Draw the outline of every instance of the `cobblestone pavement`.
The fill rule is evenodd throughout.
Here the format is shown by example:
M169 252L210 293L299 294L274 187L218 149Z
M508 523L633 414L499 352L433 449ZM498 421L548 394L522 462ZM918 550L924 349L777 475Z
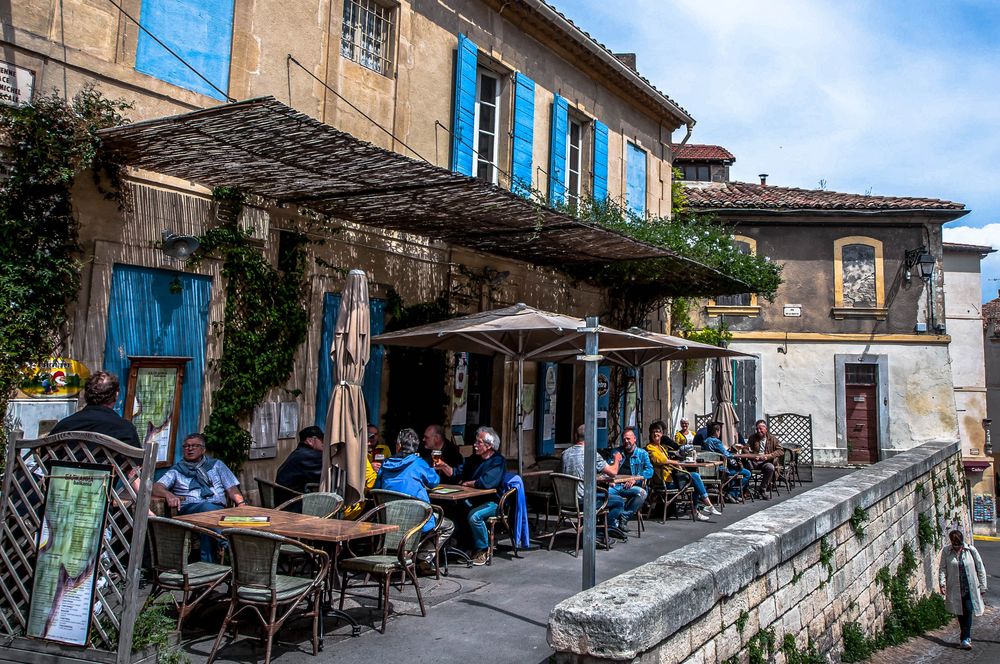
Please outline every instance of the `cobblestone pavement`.
M913 639L902 645L880 651L869 661L875 664L967 664L971 663L1000 664L1000 542L978 541L974 544L982 556L988 577L989 588L985 597L987 606L984 615L975 619L973 625L973 650L967 651L957 648L959 632L958 623L954 620L943 628Z
M1000 660L1000 611L995 607L987 607L986 613L973 622L973 648L970 652L957 648L959 632L957 621L953 620L950 624L943 628L913 639L904 644L880 652L867 661L878 664L921 664L925 663L944 664L966 664L970 663L997 664Z

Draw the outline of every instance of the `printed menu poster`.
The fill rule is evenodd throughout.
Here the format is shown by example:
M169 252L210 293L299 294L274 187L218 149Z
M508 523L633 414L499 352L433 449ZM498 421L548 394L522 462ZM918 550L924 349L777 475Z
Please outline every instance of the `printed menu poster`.
M26 632L27 636L82 646L87 644L111 477L111 466L53 462L49 468L45 506L32 585L31 602Z
M145 445L155 442L157 446L157 463L170 463L168 456L171 450L171 427L176 398L177 367L139 367L135 383L135 398L131 420L142 438Z

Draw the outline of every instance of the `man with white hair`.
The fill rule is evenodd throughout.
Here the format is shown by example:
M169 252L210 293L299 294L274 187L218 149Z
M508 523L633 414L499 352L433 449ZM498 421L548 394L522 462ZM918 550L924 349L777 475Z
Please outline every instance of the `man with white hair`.
M473 447L474 455L457 467L453 467L443 462L436 467L439 474L458 479L458 483L464 486L482 489L493 489L496 493L464 501L468 510L467 520L471 532L474 554L472 559L473 565L479 566L487 564L489 541L486 520L496 514L506 472L506 463L499 451L501 441L499 435L493 428L484 426L477 430Z

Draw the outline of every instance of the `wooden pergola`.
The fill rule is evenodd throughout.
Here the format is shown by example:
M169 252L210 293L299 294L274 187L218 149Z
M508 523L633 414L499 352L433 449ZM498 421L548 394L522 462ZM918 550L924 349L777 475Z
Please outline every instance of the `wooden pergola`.
M100 136L125 164L185 179L208 187L237 186L277 203L300 206L357 224L418 234L483 252L552 267L608 263L640 259L659 259L664 269L657 275L658 287L691 295L711 295L746 292L748 286L698 262L534 202L494 185L373 145L290 108L270 96L104 130Z

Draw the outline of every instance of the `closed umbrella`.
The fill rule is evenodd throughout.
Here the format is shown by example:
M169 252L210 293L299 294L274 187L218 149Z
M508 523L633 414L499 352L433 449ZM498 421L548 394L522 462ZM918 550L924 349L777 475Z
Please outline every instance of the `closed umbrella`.
M718 358L716 362L715 383L715 394L717 405L714 415L715 420L722 423L722 441L729 448L738 441L737 428L739 424L739 419L736 413L732 402L733 396L733 383L732 364L730 360L725 358Z
M366 408L362 390L365 368L370 356L370 321L367 276L362 270L350 270L341 296L333 342L330 353L333 364L333 387L327 417L325 435L326 452L321 480L321 490L333 489L331 478L331 462L346 475L345 504L357 502L364 494L367 417Z

